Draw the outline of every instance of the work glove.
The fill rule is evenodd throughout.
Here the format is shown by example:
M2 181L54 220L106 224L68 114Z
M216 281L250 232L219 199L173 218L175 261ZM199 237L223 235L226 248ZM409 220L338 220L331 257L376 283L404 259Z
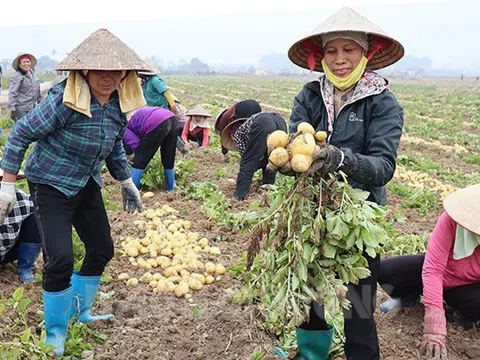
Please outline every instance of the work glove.
M131 177L123 181L120 181L121 188L123 201L123 209L129 213L133 213L137 210L142 213L143 209L143 205L141 200L139 191L135 185Z
M443 309L426 309L425 315L423 340L421 349L423 356L424 354L427 358L438 359L447 359L448 357L446 345L446 321L445 314Z
M344 148L340 149L332 145L328 145L322 149L316 159L309 168L308 173L311 174L317 173L326 174L341 170L348 175L350 175L353 169L353 159L354 159L352 151L350 149Z
M17 111L13 110L12 109L10 116L11 120L16 121L17 119Z
M1 181L0 186L0 225L2 225L5 219L12 210L16 202L15 183L11 182Z

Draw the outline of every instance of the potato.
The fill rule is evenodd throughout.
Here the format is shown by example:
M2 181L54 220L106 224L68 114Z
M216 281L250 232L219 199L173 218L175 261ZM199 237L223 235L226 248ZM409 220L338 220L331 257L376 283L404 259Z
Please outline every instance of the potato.
M195 273L191 274L191 277L200 281L203 286L205 283L205 279L204 275Z
M288 143L288 134L285 132L281 130L276 130L269 135L267 139L267 147L271 148L272 150L278 147L286 147Z
M194 278L189 278L188 283L189 288L193 289L194 290L201 290L203 288L203 284L198 280Z
M207 238L203 238L199 240L198 243L202 248L203 248L208 245L208 240Z
M156 260L154 259L149 259L148 258L147 263L151 265L152 268L157 268L158 266L158 264Z
M212 284L215 280L213 276L209 275L210 276L206 276L205 281L206 284Z
M166 281L164 280L160 280L157 285L157 289L162 292L166 292L168 289L168 285Z
M176 233L178 231L178 227L176 225L172 224L170 224L167 229L169 231L172 233Z
M153 273L153 279L158 281L161 280L162 280L163 276L159 273L155 273L154 275Z
M284 166L289 160L289 156L288 152L285 148L281 147L277 147L279 148L275 148L270 154L269 157L269 161L278 168Z
M321 142L325 142L328 136L327 132L323 131L317 131L314 136L317 141Z
M155 289L157 287L158 283L158 281L157 280L153 280L149 282L149 286L153 289Z
M161 250L161 255L165 256L169 256L172 255L172 251L173 252L171 248L165 248Z
M131 278L127 281L126 286L129 287L134 287L138 285L138 279L134 278Z
M118 275L118 280L123 281L124 281L129 279L129 275L126 273L122 273Z
M221 280L222 278L222 276L217 276L216 280L217 282Z
M205 268L206 272L210 274L214 274L216 271L216 265L210 262L208 262L205 264Z
M130 257L137 257L139 255L138 250L134 247L130 247L126 249L126 254Z
M149 270L153 269L152 268L151 264L147 262L146 264L145 262L145 269Z
M166 269L170 267L171 265L171 261L163 261L161 264L161 268L165 270Z
M220 275L221 275L225 274L226 270L224 266L222 264L218 264L216 265L215 274Z
M172 267L168 267L170 268L165 269L163 275L164 273L164 276L168 278L172 276L178 276L178 272Z
M150 257L153 258L157 258L158 256L158 254L156 250L150 250Z
M143 274L141 278L140 279L141 282L149 284L147 283L150 283L153 279L153 275L151 273L147 272L148 273Z
M182 297L186 295L189 291L189 289L188 284L184 283L182 283L175 287L174 292L177 297Z
M294 156L293 157L291 161L292 167L292 168L295 172L299 173L303 173L307 171L310 167L312 163L312 158L305 155L299 154Z
M298 136L289 144L288 148L292 153L293 157L300 154L308 157L312 157L315 149L316 144L315 139L313 135L309 133L305 133ZM293 167L293 162L292 165Z
M217 255L221 255L221 251L219 247L211 247L210 250L210 254Z
M313 127L310 123L306 122L301 122L297 127L297 132L301 132L310 134L314 135L315 133L315 131Z
M183 277L189 277L191 275L190 272L184 269L183 268L180 272L180 276Z
M140 253L144 255L148 253L149 253L149 251L146 247L142 247L142 250L141 248Z
M156 195L152 192L145 192L142 197L144 199L149 199L154 197Z
M146 238L143 239L139 242L145 247L146 247L148 246L152 244L151 243L150 239Z

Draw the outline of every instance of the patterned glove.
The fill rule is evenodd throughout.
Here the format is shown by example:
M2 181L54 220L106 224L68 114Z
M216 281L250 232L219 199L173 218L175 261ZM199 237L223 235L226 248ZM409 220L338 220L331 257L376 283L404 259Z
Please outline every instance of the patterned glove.
M137 210L142 213L143 209L143 205L141 200L139 191L133 182L132 178L129 178L120 182L122 192L123 202L123 209L129 213L133 213Z
M426 358L443 359L447 359L448 355L446 345L446 321L445 314L443 309L426 309L424 324L424 331L422 347L422 353L428 357Z

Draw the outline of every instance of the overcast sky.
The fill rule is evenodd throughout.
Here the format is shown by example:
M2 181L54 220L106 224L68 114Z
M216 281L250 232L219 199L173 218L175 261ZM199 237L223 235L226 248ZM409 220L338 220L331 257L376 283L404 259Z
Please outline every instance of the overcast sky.
M406 0L357 0L353 1L289 0L246 0L236 1L184 0L162 1L137 0L129 1L82 0L74 7L66 0L22 0L21 2L11 1L0 1L0 58L12 58L19 51L29 51L39 56L50 55L54 48L57 52L56 60L60 60L92 32L101 27L106 27L137 51L143 57L154 55L166 61L176 61L182 58L187 60L195 56L210 64L228 63L232 64L255 63L261 56L271 52L286 53L291 44L306 34L342 6L350 6L375 23L393 37L401 41L409 55L432 58L435 67L463 68L467 69L480 68L480 48L477 44L479 2L475 0L426 0L422 1Z

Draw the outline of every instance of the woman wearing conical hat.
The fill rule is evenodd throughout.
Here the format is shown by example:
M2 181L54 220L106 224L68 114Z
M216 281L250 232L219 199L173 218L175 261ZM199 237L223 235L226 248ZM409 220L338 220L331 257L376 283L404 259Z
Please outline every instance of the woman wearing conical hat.
M186 145L187 148L190 148L189 141L197 142L200 150L206 149L209 143L211 114L200 105L196 105L195 107L187 111L186 115L187 119L183 129L182 135L182 139Z
M12 66L15 71L11 78L10 82L8 98L8 106L11 112L11 118L15 121L21 118L30 111L40 102L42 98L40 88L40 82L33 70L38 62L32 54L26 53L19 53L12 63Z
M403 111L394 94L389 90L387 80L372 71L393 64L403 56L404 50L400 43L387 35L378 27L351 9L343 8L318 26L311 35L296 42L289 50L289 58L296 64L304 68L322 72L320 78L306 84L295 98L290 121L290 131L295 132L299 123L308 122L318 131L326 131L328 135L328 144L319 160L313 164L313 169L323 174L341 170L348 176L348 182L353 186L370 192L370 200L382 205L386 203L386 185L393 176L396 165L396 157L403 126ZM351 310L345 313L345 352L348 360L380 360L379 346L374 318L378 271L380 257L372 258L365 254L372 276L360 281L358 285L350 285L347 297L351 304ZM297 336L300 358L312 360L327 359L332 332L323 320L324 315L320 309L310 317L310 323L297 330Z
M422 351L429 358L447 359L446 337L447 333L447 323L443 302L454 309L453 323L467 329L472 329L480 320L480 224L478 220L480 213L480 183L450 194L444 200L444 211L438 220L429 240L426 254L393 257L383 260L380 266L379 283L392 298L379 307L385 313L396 307L406 307L419 303L422 294L425 309Z
M122 140L127 123L125 114L146 104L135 71L145 69L145 64L132 50L107 30L99 29L76 48L58 65L57 70L69 70L68 78L53 87L41 103L16 123L8 139L0 165L4 172L0 192L0 221L4 218L15 203L15 182L26 151L30 144L35 143L28 157L25 172L34 204L44 252L43 293L46 335L46 343L53 346L56 357L63 355L69 319L73 317L82 323L111 318L112 314L93 316L90 312L100 284L100 279L106 265L113 256L113 243L101 191L102 181L100 173L105 163L113 178L119 181L125 211L132 212L143 209L139 193L132 180ZM74 259L72 249L72 225L76 230L87 250L80 271L73 273Z

